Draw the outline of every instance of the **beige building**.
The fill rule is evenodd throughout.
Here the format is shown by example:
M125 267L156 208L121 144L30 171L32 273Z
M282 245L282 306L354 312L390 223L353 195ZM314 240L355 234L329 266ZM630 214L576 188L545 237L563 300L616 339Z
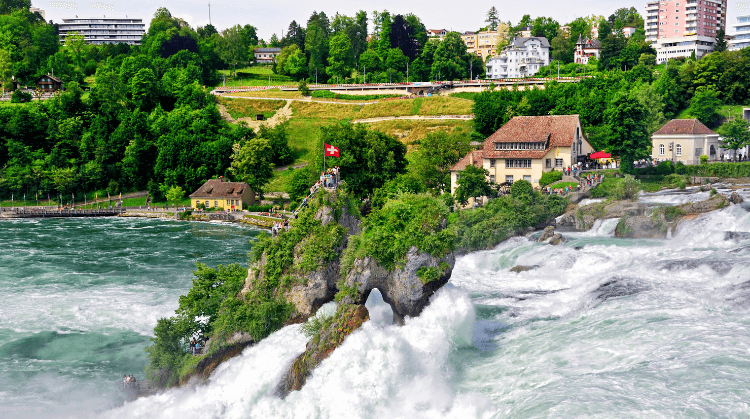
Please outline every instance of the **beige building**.
M700 155L707 155L710 161L720 160L720 148L719 135L708 128L697 119L674 119L652 135L652 159L661 161L670 160L690 165L700 164Z
M572 166L578 161L578 156L586 155L595 152L583 135L579 115L563 115L559 116L516 116L484 141L484 149L471 152L451 168L451 193L455 192L460 174L468 165L482 167L489 172L489 181L494 184L512 183L518 180L526 180L536 187L543 173Z
M509 36L509 26L504 23L500 23L495 31L467 32L461 35L462 39L467 47L467 52L478 56L485 60L498 54L498 49L502 50L507 43Z
M192 208L198 208L198 204L203 204L207 208L216 208L226 210L242 210L243 204L248 205L255 205L255 194L246 182L226 182L219 179L211 179L206 182L190 196Z

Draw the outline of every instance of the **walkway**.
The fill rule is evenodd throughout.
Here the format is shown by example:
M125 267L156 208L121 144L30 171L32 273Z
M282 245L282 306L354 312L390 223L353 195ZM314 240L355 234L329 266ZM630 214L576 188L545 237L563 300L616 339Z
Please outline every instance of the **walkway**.
M370 118L356 120L352 120L351 123L372 123L393 120L473 120L475 116L470 114L468 115L423 115L401 116L382 117Z

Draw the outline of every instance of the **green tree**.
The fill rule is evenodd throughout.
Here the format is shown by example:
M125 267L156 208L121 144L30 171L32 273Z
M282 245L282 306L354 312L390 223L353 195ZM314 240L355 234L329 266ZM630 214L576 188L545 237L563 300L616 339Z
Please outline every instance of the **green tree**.
M330 159L328 165L339 165L341 177L346 183L346 187L356 196L361 197L370 196L376 189L380 188L389 180L406 171L407 162L405 158L406 148L404 144L395 138L381 132L370 130L363 124L342 123L321 129L321 142L318 149L322 150L324 144L336 145L340 151L340 157L336 159ZM321 161L317 166L322 167Z
M741 118L737 118L722 125L717 131L722 136L722 147L730 149L734 151L734 156L736 159L737 150L750 144L750 124L745 120Z
M82 53L85 46L85 42L84 35L78 32L74 32L65 36L65 46L71 53L75 58L76 65L80 68L82 65Z
M661 95L657 92L656 87L652 84L643 83L639 88L634 91L634 96L646 111L646 117L644 121L647 127L649 135L651 135L662 127L666 121L663 110L664 110L664 104Z
M491 186L488 180L489 176L489 172L485 169L473 165L469 165L464 170L460 172L457 182L458 186L455 192L456 200L462 205L468 205L469 198L476 197L490 196L493 191Z
M273 177L273 171L274 167L273 160L274 154L268 140L259 138L255 138L248 141L243 146L235 146L231 165L236 177L248 183L252 189L254 194L258 194L261 200L263 197L263 188Z
M133 103L142 110L150 110L153 104L157 101L156 94L156 89L157 81L153 71L149 68L145 68L138 71L133 78L131 82L131 92Z
M325 80L325 64L328 53L328 38L324 30L316 20L308 25L305 40L305 51L308 57L308 75L312 81L318 78Z
M490 31L494 31L497 29L499 22L499 18L497 9L493 5L487 13L487 16L485 22L488 23L488 28Z
M222 36L217 44L218 54L225 63L232 67L234 76L236 76L236 66L242 63L246 62L248 49L243 40L242 28L238 25L235 26L222 31Z
M343 32L331 37L329 43L328 67L326 67L326 71L330 76L343 78L347 77L351 74L354 58L351 42L347 34Z
M621 169L626 173L631 173L633 169L633 160L648 157L651 141L646 123L647 113L643 105L633 96L625 92L617 92L608 107L604 112L604 116L608 129L606 140L608 152L620 158Z
M717 91L712 88L699 87L691 100L687 111L689 115L699 120L709 126L713 126L720 117L717 110L722 104Z
M551 55L554 60L560 61L566 63L572 62L574 57L574 47L575 49L574 41L560 29L558 29L556 36L551 39Z
M409 170L415 174L422 184L436 192L448 190L450 182L450 168L471 150L470 137L456 134L451 135L443 131L427 134L420 142L419 150L412 154L412 163Z
M3 90L13 90L12 79L13 73L13 69L12 62L10 54L7 50L0 49L0 84Z
M725 37L725 30L722 28L717 31L716 40L716 42L714 52L721 52L726 51L727 47L727 43Z
M284 65L285 72L289 75L298 79L304 77L307 71L307 64L306 57L304 53L301 49L297 48L296 45L292 45L294 49L288 57Z
M31 6L31 0L0 0L0 14L9 14L14 11L19 10L28 10Z
M165 194L167 201L176 204L184 197L185 193L183 189L179 186L174 186L169 188L166 194Z
M451 80L464 79L468 77L467 58L467 47L457 32L449 32L440 43L435 51L434 57L431 70L431 77L436 80Z

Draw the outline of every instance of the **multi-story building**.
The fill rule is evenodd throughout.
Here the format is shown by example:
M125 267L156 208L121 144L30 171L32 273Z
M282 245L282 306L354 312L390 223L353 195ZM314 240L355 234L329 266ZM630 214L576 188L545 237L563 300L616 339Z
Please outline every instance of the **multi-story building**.
M541 67L549 64L550 60L550 45L548 41L545 37L521 37L513 39L507 47L496 57L490 58L486 63L487 72L486 77L490 79L495 79L514 78L532 76L537 73Z
M733 38L732 40L728 42L728 50L739 50L750 46L750 15L737 17L737 24L733 25L734 29Z
M30 7L29 10L32 13L39 13L43 19L46 19L45 12L45 11L39 8L34 7Z
M588 64L589 58L594 56L597 60L600 58L601 46L601 42L595 39L583 38L580 34L576 44L576 48L574 54L574 62L580 64Z
M502 22L495 31L467 32L461 35L462 39L467 47L467 52L481 57L485 60L496 55L497 55L497 46L508 40L509 26Z
M493 134L485 139L483 148L469 153L450 169L451 175L451 193L455 192L461 172L468 166L472 165L483 168L489 172L489 182L493 184L512 183L519 180L525 180L537 187L543 173L555 170L561 170L576 164L579 156L585 156L594 152L593 148L584 136L579 115L560 115L556 116L517 116L509 121Z
M716 36L719 31L726 29L727 0L666 0L654 1L647 2L645 22L646 39L651 42L657 51L657 62L661 63L673 58L688 57L694 53L699 58L714 50Z
M254 53L255 58L256 62L261 63L273 63L278 55L280 54L281 48L276 47L272 47L266 48L260 47L262 48L255 48Z
M63 23L59 24L59 34L61 43L65 43L65 37L69 34L76 32L84 35L84 39L87 44L93 44L98 45L112 43L112 44L123 43L131 45L140 45L141 40L145 32L145 25L142 19L120 18L76 18L72 19L63 19Z

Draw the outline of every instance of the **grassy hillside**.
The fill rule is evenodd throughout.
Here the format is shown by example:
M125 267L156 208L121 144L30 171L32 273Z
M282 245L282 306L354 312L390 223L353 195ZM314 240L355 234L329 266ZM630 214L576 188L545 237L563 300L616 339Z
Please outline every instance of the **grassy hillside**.
M283 100L257 100L237 99L218 97L218 103L226 107L227 111L233 118L237 119L247 117L253 117L258 114L264 114L265 118L269 118L275 114L277 110L282 108L287 102Z

